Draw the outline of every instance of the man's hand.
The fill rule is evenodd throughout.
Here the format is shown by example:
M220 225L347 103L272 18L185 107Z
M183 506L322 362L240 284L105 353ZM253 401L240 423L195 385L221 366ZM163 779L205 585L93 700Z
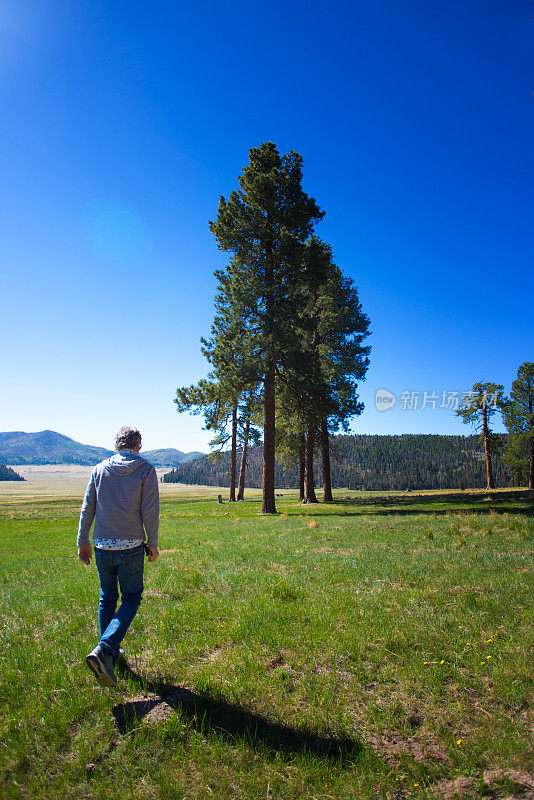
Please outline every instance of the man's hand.
M78 551L78 557L84 564L89 565L91 560L92 554L92 550L91 545L88 543L79 546Z
M149 550L148 561L150 562L154 562L157 558L159 556L159 552L158 548L153 546L149 546Z

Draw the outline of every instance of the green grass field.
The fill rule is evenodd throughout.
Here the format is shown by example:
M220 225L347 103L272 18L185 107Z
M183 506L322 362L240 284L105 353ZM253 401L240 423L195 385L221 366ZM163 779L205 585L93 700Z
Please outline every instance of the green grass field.
M75 541L79 499L0 503L0 746L0 797L41 799L124 798L276 800L282 798L365 800L369 798L533 798L533 610L534 500L527 491L361 494L338 491L335 504L301 507L291 492L283 491L277 517L261 517L258 499L220 506L202 493L163 498L160 535L161 559L146 566L144 602L124 642L130 668L120 676L118 691L100 689L84 664L84 655L96 645L97 571L78 562Z

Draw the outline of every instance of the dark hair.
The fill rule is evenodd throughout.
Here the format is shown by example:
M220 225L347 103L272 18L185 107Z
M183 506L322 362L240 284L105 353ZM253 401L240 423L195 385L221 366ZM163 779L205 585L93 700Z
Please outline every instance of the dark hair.
M138 429L124 426L119 431L116 437L115 444L115 449L118 451L125 449L135 449L141 442L141 435Z

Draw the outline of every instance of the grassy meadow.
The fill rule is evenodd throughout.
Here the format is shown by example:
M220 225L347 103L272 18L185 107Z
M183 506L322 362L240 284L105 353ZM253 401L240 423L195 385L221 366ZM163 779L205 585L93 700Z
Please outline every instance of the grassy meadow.
M352 493L337 490L335 503L301 507L292 492L282 491L276 517L261 517L257 493L243 503L217 505L211 491L162 496L159 560L146 566L144 603L123 644L128 660L115 691L99 688L83 660L96 643L98 587L96 568L78 563L75 542L80 498L26 499L3 497L0 503L0 797L38 800L234 798L241 800L365 800L369 798L533 798L533 610L534 500L527 491L466 492Z

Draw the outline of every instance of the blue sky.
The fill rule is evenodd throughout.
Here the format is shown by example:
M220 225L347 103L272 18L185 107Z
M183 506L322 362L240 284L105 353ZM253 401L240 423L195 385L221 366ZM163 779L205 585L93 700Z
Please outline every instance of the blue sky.
M316 234L331 243L338 264L355 282L371 322L371 366L360 393L367 407L352 429L367 433L469 433L451 412L441 408L375 410L374 391L386 387L399 398L404 391L422 392L465 391L480 378L510 385L521 362L534 359L532 300L533 279L534 6L525 0L451 0L433 5L426 0L351 2L180 2L4 0L0 5L0 210L2 241L1 303L3 328L1 430L57 430L83 442L109 446L121 424L139 425L147 448L206 449L209 438L199 417L178 416L172 401L177 386L193 383L206 374L198 340L210 330L215 270L226 263L208 229L221 194L228 195L248 157L248 149L270 139L284 152L294 149L304 157L304 187L327 213Z

